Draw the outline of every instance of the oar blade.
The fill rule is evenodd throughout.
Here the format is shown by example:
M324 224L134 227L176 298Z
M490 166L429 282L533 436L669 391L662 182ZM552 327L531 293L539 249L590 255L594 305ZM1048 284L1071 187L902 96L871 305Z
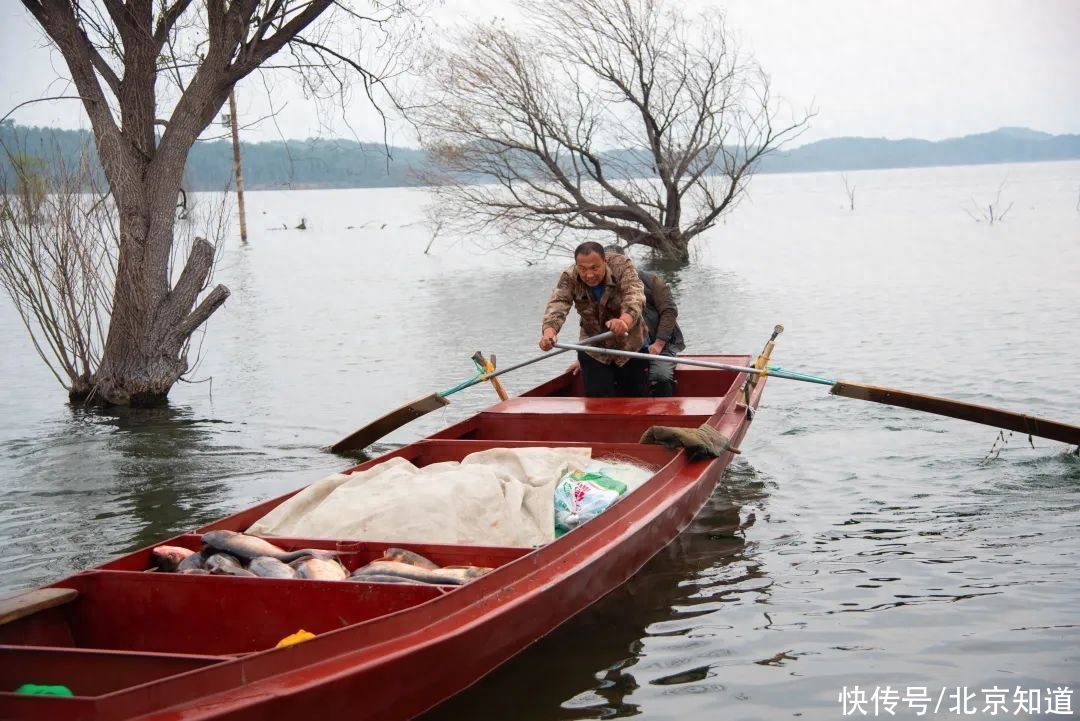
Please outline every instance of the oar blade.
M892 388L866 385L842 380L832 386L831 394L921 411L1000 428L1071 444L1080 445L1080 427L1019 413L938 397L914 393Z
M330 446L332 452L348 452L366 447L395 430L423 415L447 405L451 402L438 393L433 393L401 406L353 432L353 433Z

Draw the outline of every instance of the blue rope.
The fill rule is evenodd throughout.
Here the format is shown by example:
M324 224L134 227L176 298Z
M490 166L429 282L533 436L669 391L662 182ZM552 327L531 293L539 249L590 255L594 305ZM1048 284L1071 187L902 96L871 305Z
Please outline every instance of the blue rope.
M825 385L835 385L837 381L821 377L795 371L790 371L778 366L768 366L768 374L787 379L803 381Z
M486 371L477 361L473 360L474 367L478 370L477 374L470 379L459 384L446 391L438 394L445 397L462 390L486 379L487 377Z

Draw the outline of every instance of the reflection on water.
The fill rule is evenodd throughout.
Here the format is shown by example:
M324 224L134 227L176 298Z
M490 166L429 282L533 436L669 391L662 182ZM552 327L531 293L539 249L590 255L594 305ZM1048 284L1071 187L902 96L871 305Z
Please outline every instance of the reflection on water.
M762 485L747 465L733 469L688 529L650 561L630 581L566 623L470 689L422 717L426 721L449 721L453 719L567 719L608 718L635 715L641 709L628 699L644 685L667 687L669 693L683 686L695 693L713 689L711 666L695 656L658 662L645 649L652 643L674 642L687 648L703 648L727 630L714 615L716 597L755 592L769 583L759 565L746 558L745 532L753 523L753 516L740 517L740 509L763 501Z
M5 585L20 585L21 578L39 579L46 574L57 575L66 565L99 563L103 556L142 546L216 518L225 489L224 478L240 470L246 461L222 450L221 440L228 432L225 422L195 417L190 409L167 407L149 410L70 408L68 421L54 424L48 434L34 438L14 438L0 443L0 452L8 465L19 468L19 474L5 490L0 505L0 539L5 547L17 547L20 552L6 557Z
M839 718L837 694L843 686L1077 687L1080 677L1080 459L1059 443L1015 437L993 452L997 430L830 395L820 387L771 378L741 456L692 528L622 587L434 716L440 718L595 718L639 713L650 718L711 719ZM502 367L535 356L541 312L565 259L530 265L509 255L480 254L468 241L437 243L427 255L422 190L250 192L250 243L226 248L217 276L234 294L209 323L194 384L177 385L167 410L105 413L73 411L30 348L10 307L0 303L0 377L9 381L0 400L0 591L37 585L319 479L351 462L319 450L394 407L472 377L472 352L496 353ZM772 359L795 370L985 403L1079 424L1080 216L1074 209L1080 162L859 173L860 209L851 213L837 173L755 177L752 197L711 233L696 265L681 269L659 268L673 285L690 351L757 353L778 321L786 326ZM373 450L384 451L462 419L496 399L486 383L451 396L451 404L392 433ZM977 224L959 208L971 197L991 196L1006 178L1015 206L1005 224ZM538 363L504 377L509 392L519 393L550 377L566 358ZM303 217L309 230L266 231Z

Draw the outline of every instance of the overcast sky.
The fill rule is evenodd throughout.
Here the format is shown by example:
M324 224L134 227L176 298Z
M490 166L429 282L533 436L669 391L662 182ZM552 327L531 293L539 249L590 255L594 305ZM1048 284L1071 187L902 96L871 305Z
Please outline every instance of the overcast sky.
M726 9L729 26L772 77L774 91L796 109L814 105L819 113L800 142L845 135L938 139L986 131L1005 126L1024 126L1053 133L1080 133L1080 0L733 0L689 0L692 7L713 5ZM17 0L0 0L0 117L21 101L65 92L66 68L58 54L48 49L43 35ZM359 100L347 109L348 127L340 118L320 121L298 93L284 83L274 89L277 104L286 103L277 120L281 133L290 138L337 135L381 140L380 122ZM11 116L20 124L89 127L76 100L29 105ZM505 5L497 0L448 0L434 13L437 22L490 17L494 8L506 15ZM255 118L265 113L265 92L259 82L247 80L239 88L241 118ZM267 122L244 132L245 140L276 139L280 130ZM414 144L406 129L393 127L392 143Z

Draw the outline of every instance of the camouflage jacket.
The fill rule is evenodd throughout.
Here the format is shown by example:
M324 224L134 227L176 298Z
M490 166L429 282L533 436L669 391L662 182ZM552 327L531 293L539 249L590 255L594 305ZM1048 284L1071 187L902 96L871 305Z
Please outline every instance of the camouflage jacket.
M626 313L633 319L628 336L610 339L601 345L611 348L637 352L641 351L648 337L648 330L642 316L645 303L644 286L632 262L623 256L609 257L603 293L599 301L595 300L589 287L578 276L575 264L563 271L546 307L542 327L560 331L572 305L580 316L580 339L607 332L606 322ZM602 363L624 365L629 358L590 353L589 355Z

